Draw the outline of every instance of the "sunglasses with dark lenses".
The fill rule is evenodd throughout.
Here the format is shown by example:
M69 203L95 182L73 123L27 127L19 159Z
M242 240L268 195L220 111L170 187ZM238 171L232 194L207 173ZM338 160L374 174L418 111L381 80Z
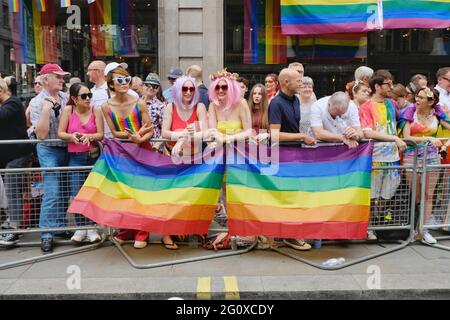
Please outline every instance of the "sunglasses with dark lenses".
M182 92L189 92L187 91L191 92L195 92L195 87L187 87L183 86L182 88Z
M130 84L131 83L132 77L130 76L126 77L120 77L114 78L114 82L115 81L120 85L126 84Z
M228 85L216 85L215 90L218 91L222 90L223 91L227 91L228 89Z
M152 88L156 90L157 89L161 86L153 84L152 84L146 84L144 85L148 88Z
M39 82L34 82L34 85L43 85Z
M92 93L85 93L78 96L83 100L86 100L87 98L92 99L93 95Z

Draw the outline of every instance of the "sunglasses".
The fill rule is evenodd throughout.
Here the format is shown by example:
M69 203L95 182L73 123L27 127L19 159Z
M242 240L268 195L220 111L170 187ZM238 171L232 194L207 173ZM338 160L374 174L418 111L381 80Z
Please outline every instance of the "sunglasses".
M443 79L450 82L450 79L446 77L442 77Z
M146 84L144 85L148 88L152 88L156 90L157 89L161 86L158 85L150 84Z
M216 85L215 90L218 91L222 90L223 91L227 91L228 89L228 85Z
M93 95L92 93L85 93L78 96L83 100L86 100L87 98L92 99Z
M121 85L126 84L130 84L132 79L131 75L126 77L118 77L113 79L117 84Z
M34 82L34 85L43 85L39 82Z
M195 87L187 87L183 86L182 88L182 92L183 92L185 93L189 91L190 92L195 92Z

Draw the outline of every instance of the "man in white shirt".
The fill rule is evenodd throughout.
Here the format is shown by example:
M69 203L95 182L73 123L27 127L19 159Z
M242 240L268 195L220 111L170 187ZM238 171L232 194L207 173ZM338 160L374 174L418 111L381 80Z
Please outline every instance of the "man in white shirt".
M440 94L439 99L439 103L447 112L450 111L450 67L445 67L438 70L436 76L438 83L436 87L435 88Z
M358 110L354 104L350 105L350 100L344 92L337 92L331 96L320 99L312 105L311 118L311 126L315 136L319 140L329 142L342 142L351 148L355 148L359 145L357 141L363 137L363 133L360 124Z

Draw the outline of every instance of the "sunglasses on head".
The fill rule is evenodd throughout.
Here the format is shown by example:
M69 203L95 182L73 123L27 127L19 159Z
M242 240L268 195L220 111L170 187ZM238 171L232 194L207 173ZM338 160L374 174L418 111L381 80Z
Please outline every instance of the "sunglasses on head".
M80 94L79 96L82 100L86 100L87 98L92 99L93 95L92 93L83 93L85 94Z
M228 89L228 85L216 85L215 90L218 91L222 90L223 91L227 91Z
M158 89L160 86L155 84L146 84L144 85L148 88Z
M130 84L132 79L131 75L126 77L119 77L112 79L115 81L120 85L126 84Z
M182 88L182 92L189 92L187 91L191 92L195 92L195 87L189 87L183 86Z

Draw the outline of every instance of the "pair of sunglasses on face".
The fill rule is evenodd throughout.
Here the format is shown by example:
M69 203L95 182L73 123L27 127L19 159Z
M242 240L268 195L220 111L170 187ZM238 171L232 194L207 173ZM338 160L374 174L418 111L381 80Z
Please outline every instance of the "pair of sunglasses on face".
M219 90L226 91L228 90L228 85L216 85L215 88L216 91L221 91Z
M82 100L86 100L87 98L92 99L93 95L92 93L86 93L78 95Z
M150 84L146 84L144 85L148 88L156 89L155 90L159 88L161 86L158 85Z
M188 91L193 93L194 91L195 93L195 87L189 87L183 86L182 88L182 92L184 93L188 92Z
M130 76L126 76L128 77L121 77L113 78L113 79L117 84L121 85L126 84L130 84L132 80L132 77Z

